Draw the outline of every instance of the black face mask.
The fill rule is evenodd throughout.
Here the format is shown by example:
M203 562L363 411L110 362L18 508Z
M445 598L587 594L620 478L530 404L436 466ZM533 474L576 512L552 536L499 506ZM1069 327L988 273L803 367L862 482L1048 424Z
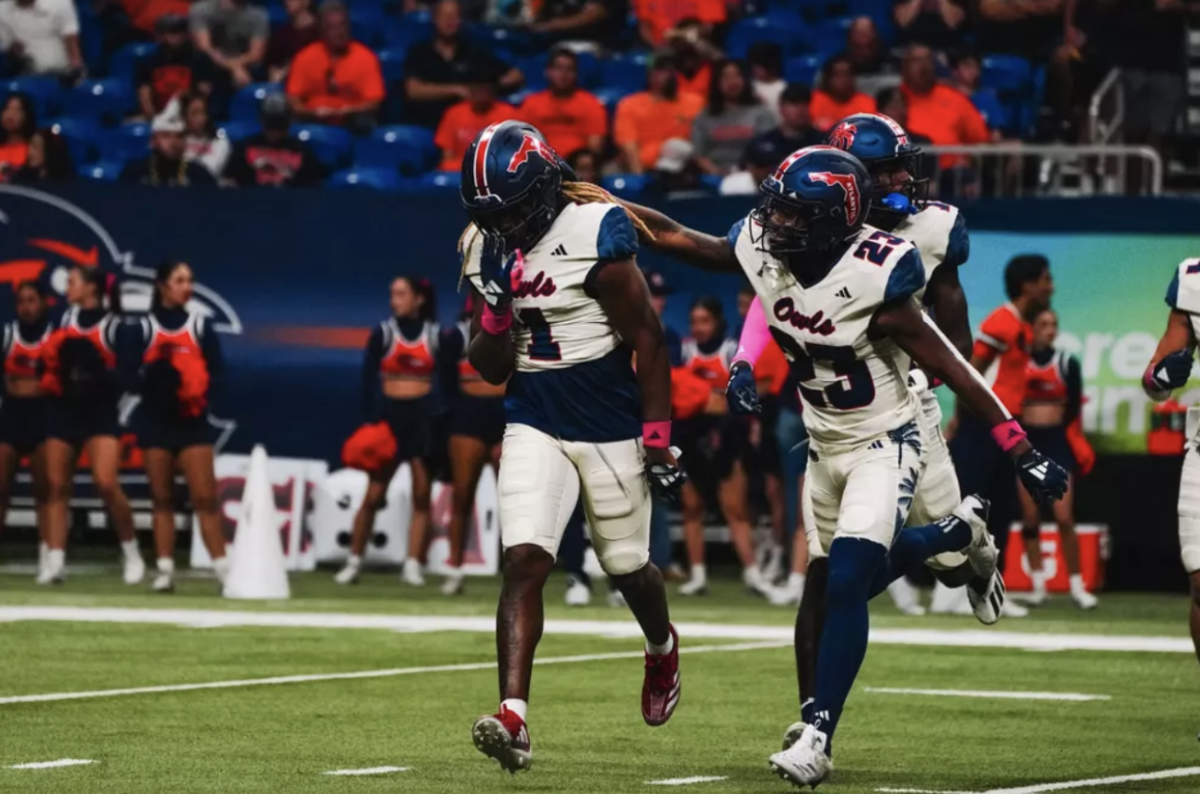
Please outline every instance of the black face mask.
M535 183L526 195L506 206L491 210L475 210L470 213L472 222L486 234L496 235L504 240L506 250L528 252L549 230L559 212L559 191L561 184L561 176L553 172L541 178L540 184Z

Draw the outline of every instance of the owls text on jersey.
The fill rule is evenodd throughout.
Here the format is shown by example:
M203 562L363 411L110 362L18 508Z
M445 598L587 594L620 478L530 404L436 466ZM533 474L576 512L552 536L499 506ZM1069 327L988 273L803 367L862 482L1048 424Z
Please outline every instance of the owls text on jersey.
M638 248L637 232L624 209L612 203L567 204L543 238L525 255L522 281L514 290L513 301L516 366L506 392L507 422L525 424L565 440L602 443L641 436L641 404L629 348L625 347L596 298L593 284L603 264L635 258ZM465 274L475 289L481 292L480 257L483 246L474 228L467 235Z
M943 264L952 267L958 267L965 263L969 256L969 238L964 218L957 207L939 202L927 202L917 214L904 217L890 232L910 242L918 249L926 275L926 284L931 279L936 269ZM915 294L919 301L923 299L925 290L924 286Z
M805 407L805 424L815 441L822 444L857 444L915 420L918 401L906 384L910 359L891 339L869 339L868 328L879 306L916 295L925 285L925 271L915 245L871 226L865 226L840 259L821 281L803 289L782 260L760 250L753 240L762 238L762 229L751 230L756 221L750 216L733 225L728 240L762 304L772 334L794 366Z
M1178 265L1165 297L1166 303L1172 308L1188 314L1194 340L1200 338L1200 258L1186 259Z

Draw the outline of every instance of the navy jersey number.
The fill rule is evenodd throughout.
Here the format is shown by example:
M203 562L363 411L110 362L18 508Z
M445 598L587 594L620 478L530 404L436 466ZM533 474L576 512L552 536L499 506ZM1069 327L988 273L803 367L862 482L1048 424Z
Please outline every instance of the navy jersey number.
M530 359L542 361L556 361L561 360L561 351L558 344L553 338L550 325L540 310L528 308L519 310L518 316L520 320L531 332L531 342L529 353Z
M854 253L855 257L879 266L883 266L896 246L900 245L905 241L883 231L876 231L866 240L861 243Z
M796 370L801 392L807 402L818 407L831 407L838 410L854 410L871 404L875 397L875 387L866 361L856 358L853 346L831 346L809 343L807 347L807 353L802 352L795 358ZM821 390L812 389L802 385L816 377L814 362L818 360L829 364L837 376L844 379Z

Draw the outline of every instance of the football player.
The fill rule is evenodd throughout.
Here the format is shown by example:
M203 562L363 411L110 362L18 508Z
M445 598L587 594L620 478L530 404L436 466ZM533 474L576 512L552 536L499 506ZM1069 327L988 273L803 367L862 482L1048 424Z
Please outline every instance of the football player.
M542 591L553 566L565 526L581 496L599 562L627 602L647 638L641 712L647 725L658 726L669 720L679 700L678 637L670 623L662 574L648 559L652 487L675 496L683 480L671 445L670 364L662 328L636 260L640 223L595 186L563 181L566 167L535 127L509 120L485 128L469 146L463 161L461 198L472 221L461 242L464 272L476 294L469 361L489 383L506 383L506 420L498 485L504 578L496 620L501 704L496 714L479 718L472 730L475 746L511 773L530 767L531 750L526 718L533 658L543 627Z
M745 274L758 294L746 326L765 319L773 336L798 369L805 421L809 431L809 481L815 527L810 529L810 547L828 556L826 612L818 656L813 720L793 747L770 757L771 766L781 777L798 785L818 785L832 770L832 742L846 699L865 655L869 629L867 602L910 564L953 550L966 554L976 576L990 580L996 570L997 552L986 527L987 503L970 495L939 523L903 529L924 463L925 445L918 422L920 400L907 384L911 360L947 384L967 407L992 425L994 441L1012 457L1026 486L1041 502L1059 499L1066 485L1065 473L1030 446L1021 427L993 396L986 384L920 308L915 296L926 286L926 272L914 244L864 223L873 201L872 178L860 160L836 147L816 146L794 151L762 184L763 202L722 239L688 229L652 210L629 205L657 237L650 244L700 268ZM769 336L746 339L742 343L759 347L746 353L756 357Z
M1195 348L1200 337L1200 257L1183 261L1177 268L1166 294L1166 302L1170 308L1167 326L1142 379L1144 391L1154 402L1161 402L1170 397L1172 391L1183 387L1188 382L1194 361ZM1197 428L1193 426L1194 407L1188 414L1187 443L1181 477L1178 504L1178 520L1182 562L1191 580L1190 629L1198 660L1200 660L1200 445L1197 438Z

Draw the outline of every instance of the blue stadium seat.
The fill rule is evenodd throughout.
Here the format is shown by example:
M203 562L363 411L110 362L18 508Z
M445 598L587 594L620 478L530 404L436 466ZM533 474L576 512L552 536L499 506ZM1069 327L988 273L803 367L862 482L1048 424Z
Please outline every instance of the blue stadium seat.
M125 116L136 108L135 96L130 82L114 78L102 80L86 80L77 85L67 98L66 109L67 115L78 118L83 117L95 119L108 126L119 124Z
M646 86L648 59L647 55L643 53L631 53L626 55L615 56L600 63L599 84L605 88L616 89L621 89L628 93L644 90Z
M532 96L536 91L527 88L515 92L504 97L502 100L515 107L520 107L528 97Z
M350 16L352 35L359 42L373 49L378 49L384 41L384 30L387 17L382 6L375 6L368 4L353 3L350 7Z
M804 31L804 23L800 17L785 13L780 13L767 16L741 20L733 25L726 40L725 50L731 57L744 58L752 44L763 41L777 43L783 47L786 54L802 50L807 47Z
M114 182L118 180L124 167L124 162L104 161L77 167L77 173L81 178L99 181Z
M823 61L819 56L808 55L787 59L784 66L784 80L789 83L799 83L813 87L823 66Z
M287 24L289 20L289 15L286 9L282 4L274 3L270 3L266 5L266 9L270 26L273 31Z
M132 122L104 132L99 139L101 160L119 163L123 163L148 157L151 131L150 124L143 122Z
M221 124L218 128L218 134L223 136L235 143L243 139L260 132L261 128L259 122L255 121L228 121Z
M622 98L636 92L622 87L609 87L597 89L593 93L604 106L610 116L615 114L617 105Z
M856 17L847 16L824 20L816 26L815 36L812 40L815 50L839 52L844 49L848 30Z
M713 174L704 174L700 176L699 182L702 189L714 192L718 192L723 181L724 177Z
M96 144L101 132L100 126L95 120L86 118L61 118L46 124L53 131L61 135L66 143L72 158L76 166L93 162L97 155L97 148Z
M1020 93L1030 90L1032 82L1032 68L1029 61L1018 56L1006 55L991 55L983 58L982 63L981 86L993 89L1002 95Z
M1008 131L1013 120L1012 115L999 98L995 91L988 89L980 89L971 95L972 103L984 118L989 128Z
M458 195L461 184L461 175L459 171L448 172L436 171L423 175L419 181L421 186L425 191Z
M352 144L352 135L342 128L313 124L300 124L292 126L292 133L300 140L311 146L319 160L328 168L335 168L345 163L348 159Z
M79 12L79 46L83 60L90 73L103 74L105 55L105 31L103 25L95 14L82 12L83 7L90 4L80 3L75 5Z
M108 73L111 78L123 80L128 83L132 82L138 63L153 54L157 48L157 44L150 42L135 42L124 46L112 55L110 59Z
M60 81L53 77L30 76L17 78L5 81L0 85L0 102L4 102L11 93L22 93L29 97L39 119L51 118L61 112L65 92Z
M650 178L643 174L625 174L623 175L613 175L605 177L601 180L601 186L618 197L634 200L641 195L649 184Z
M598 58L592 52L577 52L578 72L579 85L589 88L597 87L600 83L600 64Z
M523 86L525 90L536 91L544 90L547 86L545 75L545 70L548 59L546 53L542 53L517 60L514 64L523 74L525 79Z
M366 168L357 167L334 172L326 182L329 187L342 189L351 188L365 188L377 190L396 190L400 188L401 179L395 171L383 168Z
M382 39L388 47L409 47L415 43L431 39L433 35L433 30L430 14L426 11L419 11L396 17L389 17L385 19L382 28Z
M423 173L435 164L437 154L432 131L423 127L402 125L377 128L370 137L355 141L354 160L356 167L389 169L396 172L414 175Z
M259 107L264 97L270 93L282 93L284 89L281 84L273 83L256 83L251 84L240 90L234 95L230 109L230 118L236 121L253 121L259 119Z
M529 51L533 46L531 37L527 32L517 29L493 28L482 25L473 25L464 27L464 33L472 42L498 53L506 52Z
M390 47L380 50L376 53L379 60L382 74L385 82L389 84L400 81L404 78L404 63L407 52L404 47Z

